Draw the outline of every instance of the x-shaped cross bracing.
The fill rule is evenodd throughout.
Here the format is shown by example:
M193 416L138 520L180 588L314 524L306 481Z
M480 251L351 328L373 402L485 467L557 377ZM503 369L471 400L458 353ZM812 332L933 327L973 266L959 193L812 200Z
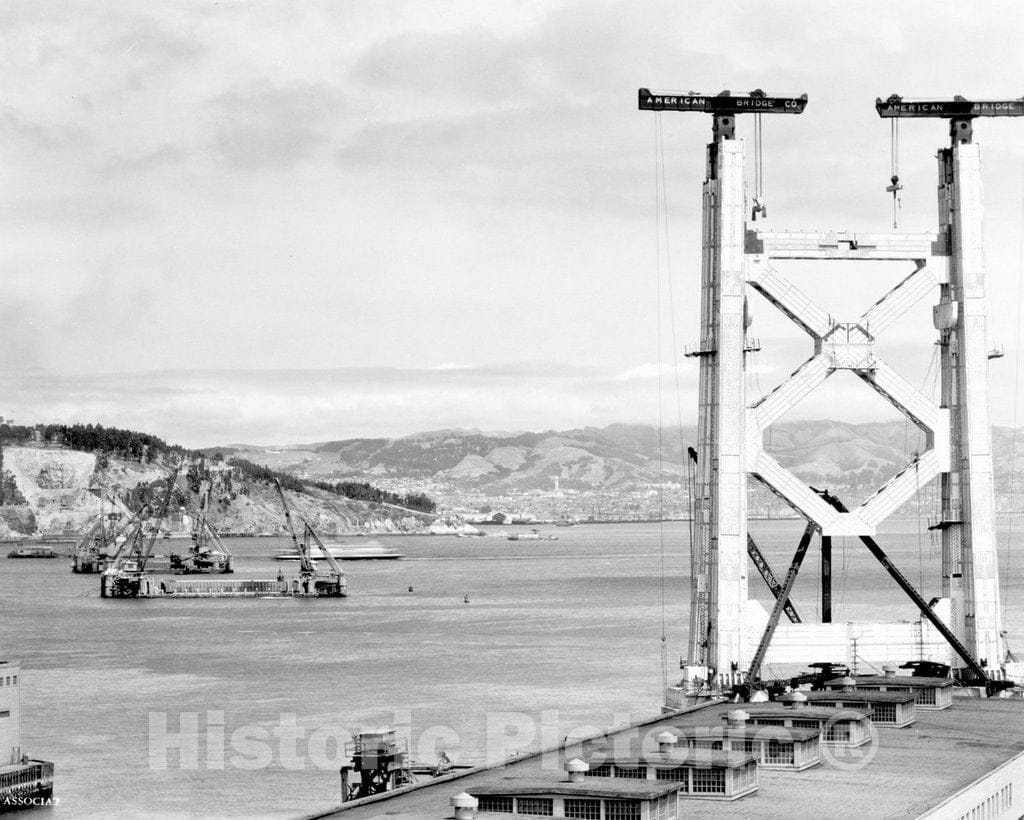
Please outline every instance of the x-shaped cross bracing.
M852 322L839 322L783 277L770 265L771 256L763 251L747 255L747 283L807 333L814 340L814 355L779 385L747 409L747 470L821 529L823 535L875 535L876 527L937 475L949 470L949 412L922 394L877 356L873 345L878 336L939 284L948 281L948 259L942 255L915 260L916 269ZM764 431L841 368L854 373L926 433L927 448L858 507L841 514L763 449ZM907 259L906 252L883 256L873 245L867 253L858 253L855 237L844 253L781 254L787 258L850 259ZM888 235L894 247L907 235Z

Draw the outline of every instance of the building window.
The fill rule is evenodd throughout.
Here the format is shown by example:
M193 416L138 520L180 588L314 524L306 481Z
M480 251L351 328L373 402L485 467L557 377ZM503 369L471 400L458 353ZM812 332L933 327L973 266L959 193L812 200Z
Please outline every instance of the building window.
M665 781L678 782L682 784L681 792L686 792L688 787L688 775L689 769L685 767L675 767L673 768L656 768L656 780L661 781Z
M553 800L550 798L516 798L517 810L518 814L545 816L553 816Z
M18 681L18 677L19 676L15 675L13 677L13 684L16 685L17 685Z
M513 798L500 796L481 796L478 800L478 809L482 812L486 811L490 812L513 813Z
M896 723L896 703L877 703L872 706L873 713L872 718L873 722L890 723Z
M933 688L924 688L916 690L915 699L918 704L925 705L936 705L936 690Z
M798 720L794 719L792 723L792 728L813 729L819 729L820 725L819 720L814 720L802 719Z
M564 817L569 818L584 818L587 820L601 820L601 801L598 799L578 799L566 798L564 802Z
M752 721L753 725L768 726L785 726L785 720L783 719L754 717Z
M651 820L676 820L677 816L677 799L675 794L667 794L652 801L650 805L650 816Z
M741 767L733 770L733 792L744 790L751 786L756 786L757 774L756 775L757 768L755 763L749 763Z
M605 813L604 814L605 820L641 820L641 808L640 801L636 800L604 800Z
M10 711L8 710L0 710L0 718L6 718L10 717Z
M754 753L755 741L752 739L732 739L729 750L747 753Z
M614 768L616 777L624 779L634 779L641 780L646 779L647 774L645 766L629 767L625 767L616 765Z
M849 742L851 733L849 722L836 722L825 725L824 741L845 742Z
M695 769L693 772L693 793L725 793L725 769Z
M586 771L586 776L603 777L612 777L612 765L606 763Z
M794 762L794 744L775 740L770 740L767 745L764 752L763 763L768 764L783 764L792 765Z

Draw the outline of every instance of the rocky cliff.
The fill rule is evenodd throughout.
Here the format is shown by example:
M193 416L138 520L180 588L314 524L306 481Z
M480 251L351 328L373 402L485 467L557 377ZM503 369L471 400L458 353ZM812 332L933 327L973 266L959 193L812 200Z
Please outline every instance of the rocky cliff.
M100 512L102 490L114 497L122 513L136 507L142 498L162 495L170 470L159 464L130 461L109 457L101 470L95 455L58 447L4 447L3 473L8 489L5 505L0 505L0 538L15 538L27 535L72 535L85 529ZM368 533L407 533L428 532L436 517L386 504L355 501L317 490L300 493L287 492L293 511L310 522L321 535ZM203 466L212 484L210 520L215 527L225 533L254 535L283 532L284 520L276 489L266 482L244 480L232 468L220 465ZM183 515L195 515L200 499L195 487L182 477L164 526L172 530L182 527Z

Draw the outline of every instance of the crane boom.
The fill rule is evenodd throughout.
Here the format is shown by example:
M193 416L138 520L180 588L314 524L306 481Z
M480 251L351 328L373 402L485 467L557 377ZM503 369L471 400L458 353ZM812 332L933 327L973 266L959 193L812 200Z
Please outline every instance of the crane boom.
M305 522L306 532L316 543L321 549L328 564L333 572L343 576L343 571L336 559L332 556L315 531L307 522Z
M114 555L111 559L111 568L118 568L128 557L131 552L137 545L137 541L141 536L141 530L151 510L150 506L147 502L124 526L122 532L127 533L125 540L122 544L118 546Z
M778 580L766 558L760 550L753 538L748 532L747 547L748 555L777 601L781 598L783 586ZM802 623L794 604L787 598L784 604L784 612L792 623Z
M659 111L693 111L721 115L750 113L802 114L809 98L804 94L799 97L773 97L758 89L747 95L732 95L728 90L716 95L705 95L688 92L684 93L672 92L652 92L648 89L642 87L638 92L639 109Z
M876 98L876 110L881 118L931 118L964 119L979 117L1015 117L1024 116L1024 97L1006 100L984 100L972 101L958 95L951 100L907 100L894 93L886 99Z
M279 479L275 478L275 484L284 512L287 526L294 545L298 552L300 559L300 572L304 575L311 575L315 574L315 565L309 555L308 544L305 538L299 539L295 531L291 517L290 510L282 487Z
M1024 116L1024 98L1001 100L981 100L973 101L957 95L951 100L906 100L898 94L892 94L884 101L880 98L876 98L876 110L881 118L937 118L950 120L950 135L953 143L968 143L972 142L973 120L979 117L1017 117Z
M769 617L766 627L749 667L747 678L749 682L753 683L760 679L761 667L769 645L773 637L781 615L787 602L816 528L814 523L808 522L797 548L772 612Z
M228 559L233 555L220 538L216 530L209 522L208 510L209 504L209 499L212 489L210 481L203 480L200 491L202 499L193 537L193 548L197 557L205 543L206 536L210 538L216 546Z
M175 467L170 478L167 489L157 515L149 538L145 540L143 546L140 550L138 571L143 572L159 534L159 528L167 512L177 481L181 466L179 462Z

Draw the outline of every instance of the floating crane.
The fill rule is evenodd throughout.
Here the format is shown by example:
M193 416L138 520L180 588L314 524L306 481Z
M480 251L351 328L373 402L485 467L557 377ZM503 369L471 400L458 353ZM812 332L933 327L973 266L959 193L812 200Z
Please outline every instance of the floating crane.
M283 508L289 533L300 558L300 585L305 593L314 593L319 596L336 597L345 597L347 593L347 586L344 572L309 523L300 517L304 527L302 539L297 536L283 489L279 480L275 479L275 483ZM311 541L321 549L324 558L331 570L325 574L318 574L316 563L311 555Z
M170 558L171 570L177 574L210 573L228 574L233 572L232 555L208 520L208 509L211 486L209 481L204 480L200 487L200 508L192 527L190 548L186 557L171 553Z
M138 597L142 586L141 582L156 539L159 533L160 524L166 515L177 481L180 468L180 463L175 468L168 482L167 490L155 517L153 518L148 535L144 530L145 523L150 520L148 514L153 507L147 503L131 523L128 536L112 558L110 567L101 574L101 597Z
M75 546L72 556L73 558L72 571L79 574L101 573L112 564L111 545L122 543L125 534L136 520L137 516L131 515L120 525L107 529L107 515L104 513L102 503L105 493L101 498L101 511L93 524L83 535Z

